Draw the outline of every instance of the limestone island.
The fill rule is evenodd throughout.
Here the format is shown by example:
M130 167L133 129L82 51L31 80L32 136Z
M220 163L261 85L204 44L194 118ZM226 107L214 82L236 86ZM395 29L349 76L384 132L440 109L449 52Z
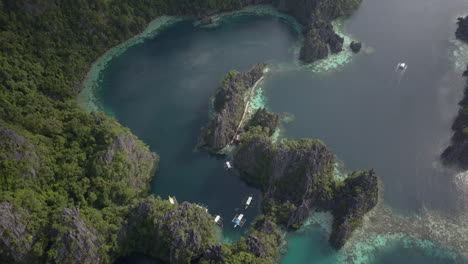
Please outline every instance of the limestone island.
M373 208L377 203L378 197L378 179L373 170L353 172L343 181L335 179L333 174L335 161L334 156L321 140L309 139L292 140L286 139L279 143L273 142L272 136L279 123L279 115L260 108L249 118L244 115L249 104L252 92L263 75L266 65L262 63L254 66L250 71L243 73L231 71L222 82L221 86L216 90L213 103L214 116L206 127L202 128L198 146L212 153L220 154L220 150L231 144L238 144L233 154L233 164L235 169L246 183L262 190L264 196L262 208L263 214L276 224L291 230L298 229L310 215L312 208L331 211L334 217L332 232L329 239L332 246L338 249L342 247L355 229L360 225L363 215Z

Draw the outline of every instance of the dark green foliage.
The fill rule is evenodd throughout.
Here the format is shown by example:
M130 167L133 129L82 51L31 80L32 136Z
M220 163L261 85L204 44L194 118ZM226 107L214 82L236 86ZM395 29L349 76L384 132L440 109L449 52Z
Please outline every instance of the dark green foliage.
M127 176L132 175L138 165L142 172L137 176L144 183L152 176L149 172L154 164L144 163L137 164L119 150L108 165L101 159L116 137L129 131L102 114L89 114L78 107L75 98L88 68L92 62L106 50L144 29L149 21L162 14L202 14L210 10L230 10L245 5L243 0L177 1L160 0L152 1L90 1L86 0L72 1L24 1L2 0L0 6L0 131L0 202L10 199L15 207L28 210L27 228L32 233L38 232L39 236L34 242L36 255L44 257L47 253L49 224L57 219L63 208L80 206L82 215L92 227L99 231L100 240L104 242L104 252L110 252L116 246L115 233L128 211L127 204L132 200L145 194L148 186L130 186Z
M462 99L459 103L460 108L452 126L454 133L451 140L451 145L446 148L442 154L441 157L444 163L448 165L455 165L460 167L463 169L468 169L468 83L467 83L464 91L464 95ZM463 74L463 76L468 77L468 65L466 70ZM467 19L463 21L468 21Z
M112 261L120 247L117 235L133 204L144 196L154 163L147 160L135 162L128 153L119 148L110 162L105 162L103 157L121 135L129 135L129 131L121 126L114 120L99 113L89 114L78 107L75 97L81 88L81 83L92 62L107 50L141 31L150 20L162 14L177 15L198 15L240 8L248 2L243 0L169 0L139 1L105 0L24 1L2 0L0 6L0 202L9 199L18 210L26 212L22 218L27 225L27 231L34 235L32 250L37 260L54 259L57 253L50 245L54 242L49 236L49 231L52 226L65 233L70 227L59 225L60 215L64 208L80 208L80 215L89 227L97 231L103 262L108 263ZM256 258L239 246L236 252L239 263L271 263L269 258L266 262L253 262ZM154 205L163 213L166 209L160 200ZM208 227L202 225L201 229L208 234L207 241L212 241ZM146 232L152 230L146 225L152 220L148 219L142 226ZM190 253L174 255L190 258L194 255ZM139 141L139 150L148 151ZM134 174L136 166L142 169L140 173ZM129 182L129 178L136 178L136 182Z
M269 112L264 108L259 108L256 112L252 118L248 123L244 129L248 130L253 127L259 126L265 128L263 129L267 128L269 136L272 136L278 126L279 122L279 115L275 113Z
M228 73L215 93L214 98L214 106L215 114L206 127L202 127L197 144L198 148L201 148L213 153L218 153L229 144L231 144L244 115L247 105L253 94L252 92L255 84L263 75L263 70L266 66L266 64L261 63L254 66L250 71L240 73L236 71L232 71ZM241 126L246 126L245 121Z
M188 263L198 258L207 250L209 246L215 243L216 234L215 225L213 221L214 217L208 213L204 209L188 203L171 205L167 200L163 200L150 196L149 198L142 200L137 204L133 205L128 218L120 234L119 240L122 241L120 253L124 255L134 252L139 252L164 261L167 263Z
M207 254L201 259L200 264L217 264L221 263L238 264L268 264L275 263L279 260L280 252L281 232L271 217L260 216L253 224L249 232L248 238L243 237L234 244L220 244L212 248L211 252L216 254Z
M352 173L346 178L344 182L337 183L334 192L335 192L334 203L332 211L334 218L330 240L331 244L336 248L341 248L357 227L361 225L363 215L373 208L378 203L378 180L373 170L367 171L357 171Z

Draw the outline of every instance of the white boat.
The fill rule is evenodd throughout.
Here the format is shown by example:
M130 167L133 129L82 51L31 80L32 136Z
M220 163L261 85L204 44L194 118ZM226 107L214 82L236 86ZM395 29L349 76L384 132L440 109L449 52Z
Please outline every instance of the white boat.
M242 227L244 224L246 220L246 219L242 218L245 216L242 214L238 214L240 215L236 215L233 219L232 222L235 223L234 228L238 227L236 226Z
M225 164L225 168L228 170L232 170L233 167L232 166L230 162L228 161L226 161Z
M249 196L245 204L245 209L246 209L250 206L253 199L253 197L251 196Z
M402 62L400 63L398 63L397 67L398 69L403 71L407 69L408 65L406 63Z
M170 203L173 204L175 204L175 197L173 197L169 196L168 198Z
M214 220L215 223L221 227L223 227L223 222L221 221L223 221L220 215L217 215Z
M218 215L217 215L214 220L215 223L218 223L221 217Z

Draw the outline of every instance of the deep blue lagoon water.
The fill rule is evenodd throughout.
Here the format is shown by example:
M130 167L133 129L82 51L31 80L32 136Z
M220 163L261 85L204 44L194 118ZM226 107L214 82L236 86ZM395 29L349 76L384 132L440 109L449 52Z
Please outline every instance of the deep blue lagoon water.
M102 73L98 97L104 109L130 129L161 156L160 167L152 184L152 192L163 197L176 196L178 200L206 204L213 215L221 214L225 219L224 240L237 240L246 231L231 228L230 221L246 196L253 194L257 201L247 214L247 219L252 220L260 211L260 194L223 169L223 159L194 150L200 127L208 121L209 99L226 73L233 69L245 71L258 62L268 62L272 69L262 86L269 110L294 116L294 121L284 125L283 136L294 138L309 137L322 139L343 163L345 171L374 168L381 178L385 188L383 195L385 204L401 215L416 216L423 207L447 215L459 213L460 198L453 184L453 171L442 168L437 159L451 137L450 125L457 111L457 101L461 99L463 82L450 55L456 16L464 10L468 11L468 3L461 0L448 1L436 0L374 0L364 2L359 10L344 23L347 35L364 42L364 50L351 58L350 62L328 71L314 72L310 68L298 65L295 51L300 37L291 24L273 16L242 15L223 19L217 27L196 27L192 21L185 21L174 24L156 36L130 48L112 60ZM339 253L328 247L326 231L316 225L309 225L296 233L288 235L288 248L281 263L293 264L357 262L370 263L452 263L459 260L433 252L445 250L435 241L433 247L414 246L397 240L359 252L365 256L353 256L353 252ZM394 72L394 66L401 61L407 62L409 67L404 75ZM152 263L138 256L127 259L127 263Z

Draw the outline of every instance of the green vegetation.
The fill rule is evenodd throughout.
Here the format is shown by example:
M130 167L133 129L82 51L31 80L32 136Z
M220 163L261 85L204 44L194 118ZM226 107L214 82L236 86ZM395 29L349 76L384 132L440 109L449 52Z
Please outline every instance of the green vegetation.
M261 215L253 224L249 232L248 238L243 237L234 244L219 244L213 248L214 253L203 257L199 264L216 264L220 263L239 264L268 264L275 263L278 261L280 254L281 233L279 229L272 219Z
M293 230L300 228L309 215L311 207L315 207L324 210L331 210L334 216L333 231L330 237L331 244L337 248L341 248L356 228L360 225L363 215L376 205L378 196L377 178L373 170L355 172L351 173L343 182L337 180L333 177L334 165L334 158L321 140L307 139L292 140L287 138L278 144L273 143L268 132L268 127L255 126L250 128L241 138L241 143L234 157L234 164L241 174L242 179L247 183L262 190L264 194L262 210L265 215L272 218L274 222Z
M226 146L230 143L238 131L238 128L242 121L242 127L245 127L247 122L243 122L243 117L247 102L250 98L250 94L256 82L262 78L264 69L267 65L261 63L254 66L250 71L241 73L233 70L228 73L214 94L214 98L213 107L215 112L213 117L206 126L202 128L201 132L198 138L197 147L208 151L215 154L221 153Z
M34 262L60 262L60 236L75 232L71 223L64 224L62 216L65 208L80 208L79 215L90 230L96 230L101 262L110 263L120 252L128 253L145 241L129 234L129 240L121 240L120 233L131 212L144 196L156 166L158 158L126 129L110 118L101 113L89 114L79 108L75 99L91 63L107 50L141 31L150 20L160 15L202 15L208 12L237 9L247 4L247 0L175 0L133 1L113 0L43 1L29 0L25 1L1 0L0 8L0 205L9 199L14 207L20 222L26 226L23 240L32 248L15 245L20 254L31 254ZM208 223L208 216L202 216L187 204L182 211L170 211L162 200L150 198L150 201L156 209L150 217L144 219L136 234L155 231L154 220L158 221L162 237L175 238L183 245L187 238L183 235L175 237L168 222L172 214L187 214L185 218L202 217L199 224L189 228L182 223L182 230L198 230L203 237L200 248L176 251L167 256L168 242L162 238L157 257L166 260L174 258L182 263L187 263L213 243L212 228ZM235 247L225 247L228 263L271 263L278 255L269 249L266 257L258 257L247 249L245 244L237 243ZM12 257L8 251L1 248L0 254L8 263ZM266 235L259 239L274 248L270 236ZM49 230L56 230L60 235L53 238ZM70 257L68 261L77 261ZM142 155L131 155L136 152Z
M145 195L158 157L148 155L148 149L114 120L100 113L89 114L78 107L75 98L81 87L81 82L92 62L106 50L141 31L151 19L163 14L184 15L197 15L209 10L226 10L244 6L244 1L232 0L188 1L184 0L174 1L165 0L128 2L119 0L102 1L18 1L2 0L0 6L0 111L0 203L10 199L15 208L26 210L21 219L26 223L28 232L34 235L33 243L35 259L43 259L57 252L48 252L48 244L52 243L47 231L65 208L79 207L81 215L89 226L97 230L104 254L114 251L117 247L115 234L128 213L130 204ZM147 160L134 160L130 154L135 150L146 153ZM136 146L115 143L127 140L137 142ZM103 262L110 262L111 258L106 258Z

